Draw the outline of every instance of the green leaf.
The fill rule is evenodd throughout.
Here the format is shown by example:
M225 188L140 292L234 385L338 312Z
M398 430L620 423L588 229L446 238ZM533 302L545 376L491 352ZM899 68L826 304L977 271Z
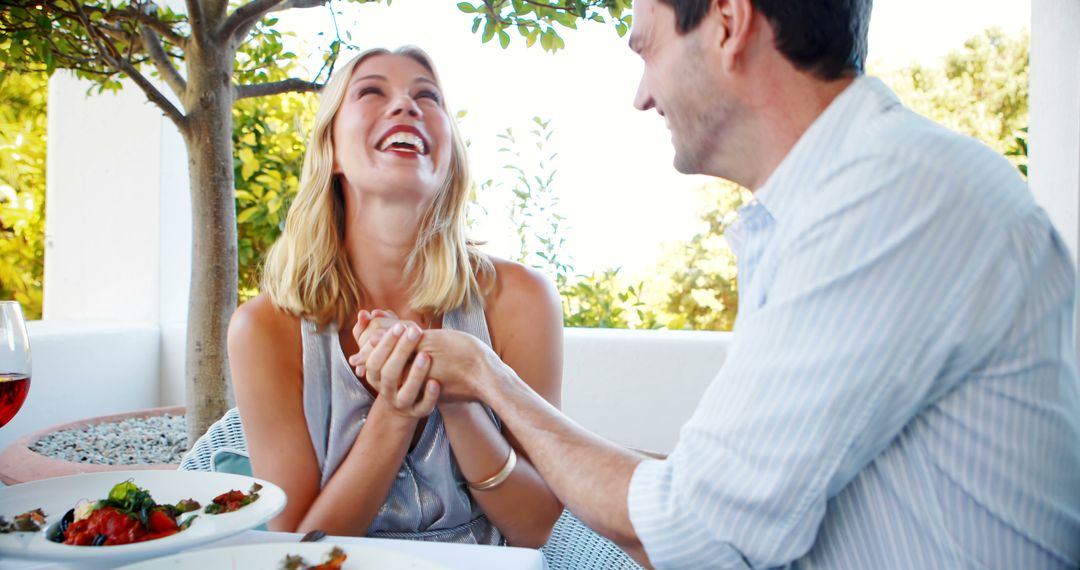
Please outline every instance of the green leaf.
M118 503L123 504L128 500L129 495L136 493L140 490L132 481L128 480L115 485L110 491L107 500Z
M238 215L237 219L237 223L242 224L246 222L259 212L261 210L260 206L253 206L244 210Z
M238 157L242 164L241 175L242 179L246 180L250 178L254 172L258 171L259 164L255 157L254 152L249 148L242 148L237 151Z
M574 15L566 13L559 13L554 16L555 21L567 28L573 29L577 29L577 19Z
M495 23L493 19L488 18L485 23L485 27L482 38L482 42L486 43L491 40L494 36L496 29Z
M510 37L508 33L504 30L499 30L499 39L501 47L505 49L509 46L510 42Z
M462 12L467 13L477 13L477 8L467 2L461 2L457 4L457 8Z

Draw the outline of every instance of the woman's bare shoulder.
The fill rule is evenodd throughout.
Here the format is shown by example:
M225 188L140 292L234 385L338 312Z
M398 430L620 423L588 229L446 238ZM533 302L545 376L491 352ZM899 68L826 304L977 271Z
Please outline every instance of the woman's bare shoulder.
M526 305L542 301L558 300L558 294L552 281L545 275L537 270L513 261L491 257L495 271L494 285L488 295L487 302L489 306L509 305L513 306Z
M562 327L562 304L554 283L543 273L516 262L492 258L495 269L495 283L485 299L485 311L494 349L502 356L509 344L532 336L522 331L539 333Z
M299 318L274 306L268 295L263 293L242 304L234 313L230 322L228 340L231 358L237 353L252 350L260 352L263 358L286 358L294 355L301 347Z

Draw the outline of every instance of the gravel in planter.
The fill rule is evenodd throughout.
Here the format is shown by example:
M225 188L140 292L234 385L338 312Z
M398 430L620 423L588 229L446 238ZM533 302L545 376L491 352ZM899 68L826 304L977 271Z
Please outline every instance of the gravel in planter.
M185 415L165 415L142 418L133 418L55 432L46 435L33 444L30 449L47 457L74 462L107 465L178 464L187 449Z

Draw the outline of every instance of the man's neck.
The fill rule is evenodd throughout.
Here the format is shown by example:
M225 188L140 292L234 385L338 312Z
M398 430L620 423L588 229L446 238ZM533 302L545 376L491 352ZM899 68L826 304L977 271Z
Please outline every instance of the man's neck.
M754 192L765 184L802 136L830 105L855 80L850 77L829 81L824 81L793 69L789 72L776 75L777 81L762 82L759 101L756 111L756 139L754 149L753 171L749 172L745 185Z

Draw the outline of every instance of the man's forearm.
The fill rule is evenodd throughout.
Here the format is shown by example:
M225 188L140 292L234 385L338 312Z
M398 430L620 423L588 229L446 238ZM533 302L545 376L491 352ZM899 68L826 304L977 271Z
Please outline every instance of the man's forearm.
M566 416L535 392L507 366L490 371L491 376L483 382L482 399L489 404L509 427L529 455L534 466L564 505L589 526L614 542L644 564L648 562L641 544L629 519L627 499L630 480L636 467L645 457L606 440L588 431Z

